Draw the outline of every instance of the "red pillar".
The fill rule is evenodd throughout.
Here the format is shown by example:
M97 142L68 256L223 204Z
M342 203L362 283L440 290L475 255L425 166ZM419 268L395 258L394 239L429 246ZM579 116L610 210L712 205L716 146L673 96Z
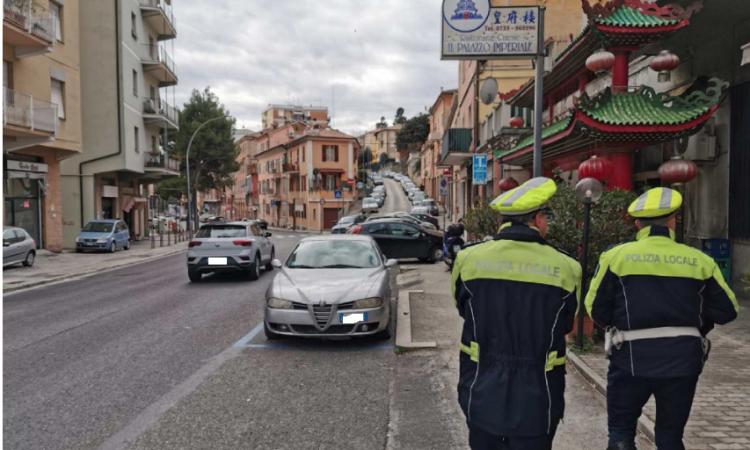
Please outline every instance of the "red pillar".
M612 71L612 92L626 92L628 85L628 60L629 52L621 49L612 50L616 58L615 59Z
M612 163L612 173L608 181L609 181L608 185L610 189L619 189L627 191L632 191L633 187L632 178L632 166L633 154L630 152L624 152L620 153L612 153L607 156Z

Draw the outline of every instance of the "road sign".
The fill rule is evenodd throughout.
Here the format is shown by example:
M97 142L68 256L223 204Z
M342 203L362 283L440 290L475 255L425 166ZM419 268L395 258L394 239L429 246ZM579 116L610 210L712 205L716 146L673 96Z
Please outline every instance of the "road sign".
M363 182L359 181L356 185L357 189L361 190L362 189L363 189L365 185L364 184Z
M448 181L447 177L443 176L441 179L439 188L440 194L440 196L445 197L448 195Z
M474 154L472 157L472 185L482 185L486 184L487 180L487 154Z
M342 196L342 191L340 190L335 190L335 197L336 199L340 199Z

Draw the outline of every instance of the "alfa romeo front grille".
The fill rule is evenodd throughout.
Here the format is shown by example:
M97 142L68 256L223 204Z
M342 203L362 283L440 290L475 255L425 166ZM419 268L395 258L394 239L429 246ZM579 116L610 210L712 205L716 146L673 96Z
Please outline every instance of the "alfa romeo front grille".
M333 305L313 305L313 313L314 319L319 328L325 329L329 323L333 309Z

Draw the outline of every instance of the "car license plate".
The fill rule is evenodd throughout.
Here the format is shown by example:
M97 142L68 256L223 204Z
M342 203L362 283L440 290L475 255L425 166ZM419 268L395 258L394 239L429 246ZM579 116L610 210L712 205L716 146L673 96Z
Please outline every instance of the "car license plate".
M366 311L365 313L339 313L339 319L342 324L354 324L368 320Z
M225 257L209 257L208 260L208 264L211 265L227 265L227 258Z

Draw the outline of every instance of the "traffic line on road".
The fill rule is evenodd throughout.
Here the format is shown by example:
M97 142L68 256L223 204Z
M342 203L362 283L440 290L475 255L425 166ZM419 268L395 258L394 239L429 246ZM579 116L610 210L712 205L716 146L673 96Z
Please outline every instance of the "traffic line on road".
M233 345L234 348L240 348L247 347L252 340L258 335L263 328L263 321L253 328L250 332L235 343Z
M263 329L263 321L257 325L247 334L232 345L233 348L271 349L276 349L299 350L308 349L303 345L293 345L288 343L276 342L267 342L251 343L260 333ZM390 342L385 344L381 343L373 345L369 345L350 347L352 346L344 347L316 348L317 350L336 351L355 351L359 350L363 351L393 349L393 343Z

